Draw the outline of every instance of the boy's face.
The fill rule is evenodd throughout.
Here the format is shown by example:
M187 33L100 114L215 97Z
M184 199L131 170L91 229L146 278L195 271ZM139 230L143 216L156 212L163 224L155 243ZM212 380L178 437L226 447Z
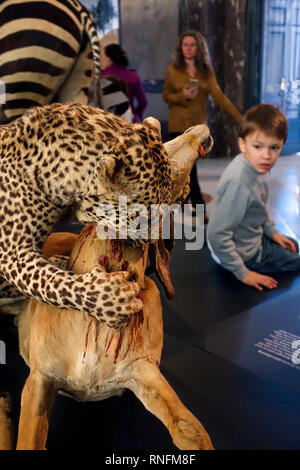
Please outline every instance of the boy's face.
M260 131L256 131L246 136L245 139L239 137L239 147L245 158L258 173L263 174L267 172L275 165L277 161L284 143L283 140L273 135L267 135Z

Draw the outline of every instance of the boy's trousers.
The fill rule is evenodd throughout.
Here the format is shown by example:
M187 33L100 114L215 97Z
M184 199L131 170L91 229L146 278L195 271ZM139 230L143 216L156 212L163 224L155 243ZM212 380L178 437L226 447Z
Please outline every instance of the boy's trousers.
M290 271L300 271L300 255L298 254L299 248L298 242L292 238L288 237L295 245L297 252L296 254L282 247L268 237L264 236L262 238L262 244L257 254L251 259L245 262L246 267L250 270L265 274L272 273Z

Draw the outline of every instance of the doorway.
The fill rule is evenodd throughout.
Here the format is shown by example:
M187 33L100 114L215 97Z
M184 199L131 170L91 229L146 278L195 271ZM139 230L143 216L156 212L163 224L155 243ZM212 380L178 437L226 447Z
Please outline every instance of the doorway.
M300 151L300 0L264 0L262 8L261 49L261 61L259 87L259 102L262 103L266 102L271 103L280 108L288 118L289 126L289 132L288 139L283 149L282 154L292 154Z

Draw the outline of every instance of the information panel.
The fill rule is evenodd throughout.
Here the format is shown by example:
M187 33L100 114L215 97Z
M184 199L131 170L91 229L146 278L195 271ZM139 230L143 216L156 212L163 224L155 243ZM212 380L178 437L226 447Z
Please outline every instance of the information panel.
M208 330L206 335L197 341L196 346L236 364L266 379L292 389L300 394L300 292L298 288L295 292L288 292L263 303L256 307L235 316L219 324Z

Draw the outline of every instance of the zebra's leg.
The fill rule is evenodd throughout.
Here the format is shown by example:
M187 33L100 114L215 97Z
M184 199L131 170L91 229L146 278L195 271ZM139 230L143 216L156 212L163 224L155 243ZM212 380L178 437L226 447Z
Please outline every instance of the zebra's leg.
M89 88L92 82L94 65L93 66L92 51L91 46L86 32L84 32L81 50L73 67L70 73L61 87L58 91L55 100L61 102L73 101L83 104L88 104L88 94Z
M7 124L9 121L6 116L1 105L0 106L0 125L3 124Z

